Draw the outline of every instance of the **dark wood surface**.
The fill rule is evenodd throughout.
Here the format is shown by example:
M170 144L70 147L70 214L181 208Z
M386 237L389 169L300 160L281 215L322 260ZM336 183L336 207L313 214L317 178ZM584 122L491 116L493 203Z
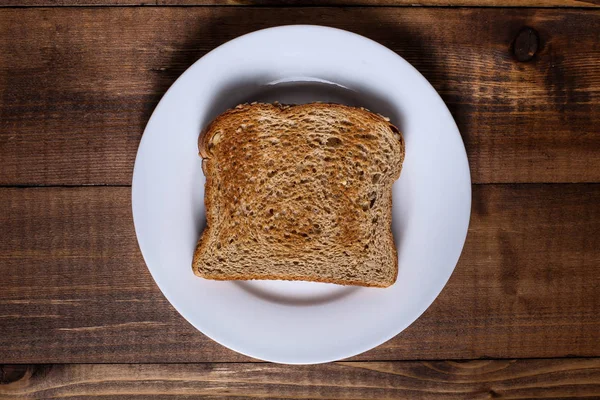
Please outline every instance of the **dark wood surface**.
M264 363L242 363L114 365L5 366L8 384L0 387L2 399L35 399L39 398L74 399L162 399L175 394L180 398L196 398L200 396L208 398L337 399L485 399L504 398L508 399L595 398L600 390L600 359L551 359L547 360L488 360L464 362L344 362L322 365L293 367Z
M43 6L47 7L58 6L175 6L179 5L230 6L290 6L294 5L315 6L416 6L420 5L427 6L448 6L521 7L574 7L583 8L600 7L600 0L4 0L0 3L0 7L5 6Z
M174 311L154 283L139 252L131 219L130 188L89 187L85 188L0 188L0 206L5 212L0 215L2 268L0 312L4 334L0 336L0 357L9 363L177 362L244 361L248 359L224 348L199 333ZM474 187L472 217L467 241L459 263L447 286L427 312L410 327L386 344L354 358L358 360L465 359L480 358L581 357L600 356L600 273L600 185L532 184L528 185L479 185Z
M464 137L474 183L523 182L600 182L600 28L600 10L460 8L305 8L301 9L218 7L101 8L0 9L0 144L2 148L0 185L69 185L92 184L129 185L138 144L148 118L163 93L183 71L199 57L227 40L257 29L280 24L307 23L330 25L354 31L381 42L407 59L429 79L447 103ZM514 42L524 27L532 27L540 38L532 60L520 63L514 53ZM522 58L532 49L516 46Z
M318 5L351 7L248 7L255 5L317 5L315 1L121 0L0 0L0 365L0 399L88 398L307 398L316 399L355 398L473 399L482 398L600 398L600 12L597 0L328 0ZM194 329L170 306L153 281L138 250L131 217L130 186L135 153L145 125L158 100L181 73L198 58L227 40L257 29L289 23L314 23L348 29L381 42L411 62L436 88L450 108L463 135L474 181L472 218L465 249L447 287L419 320L389 342L344 362L313 366L284 366L258 362L219 346ZM383 7L428 4L437 7ZM159 7L155 6L204 5L196 7Z

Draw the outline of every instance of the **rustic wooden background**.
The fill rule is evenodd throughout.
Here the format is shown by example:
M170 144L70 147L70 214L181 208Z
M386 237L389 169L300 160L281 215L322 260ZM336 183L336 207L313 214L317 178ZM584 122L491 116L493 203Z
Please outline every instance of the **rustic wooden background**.
M0 399L65 398L163 398L172 394L185 398L386 398L600 398L600 0L327 0L285 1L153 0L0 0L0 365ZM195 331L165 300L145 267L136 242L131 216L130 185L136 150L145 125L158 100L184 69L211 49L239 35L270 26L300 23L324 24L356 32L384 44L411 62L438 89L458 123L468 152L474 186L472 218L465 250L449 283L429 310L409 328L382 346L343 362L314 366L285 366L258 362L228 350Z

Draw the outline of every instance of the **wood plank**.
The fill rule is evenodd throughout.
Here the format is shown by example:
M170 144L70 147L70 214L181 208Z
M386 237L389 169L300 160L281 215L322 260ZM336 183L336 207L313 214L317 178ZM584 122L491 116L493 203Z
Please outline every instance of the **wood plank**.
M131 220L130 189L119 187L84 187L80 188L0 188L0 304L0 360L6 363L173 362L244 361L250 360L224 348L194 330L164 299L147 270L138 249ZM450 281L434 304L408 329L382 346L356 357L355 360L471 359L481 358L584 357L600 356L600 273L600 184L536 185L486 185L474 187L472 220L464 252Z
M600 0L4 0L0 6L20 6L24 7L41 6L47 7L58 6L133 6L156 5L164 6L179 5L214 6L327 6L445 6L522 7L600 7Z
M132 398L159 399L175 395L179 398L216 398L339 399L466 399L595 398L600 397L600 359L498 360L461 362L443 361L421 362L348 362L308 366L291 366L263 363L186 364L102 365L77 364L67 365L4 366L11 380L0 386L0 395L4 399L37 399L42 398L65 399L81 398L92 399L128 399Z
M0 9L0 111L0 185L34 185L129 184L137 147L144 127L159 98L183 70L208 51L241 34L269 26L296 23L329 25L363 34L391 48L418 68L441 94L454 115L466 143L473 179L477 183L522 182L600 182L600 40L600 10L548 9L351 8L269 8L219 7L181 8L174 7L98 8ZM537 36L526 31L519 43L520 59L533 58L527 62L519 62L513 53L513 42L526 25L535 29L539 37L538 50L530 57L529 39Z

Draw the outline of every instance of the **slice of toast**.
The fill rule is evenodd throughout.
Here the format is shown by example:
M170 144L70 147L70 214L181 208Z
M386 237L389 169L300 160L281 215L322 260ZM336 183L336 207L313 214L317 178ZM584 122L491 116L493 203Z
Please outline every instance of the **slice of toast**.
M392 185L399 176L404 158L404 142L399 130L383 117L363 109L333 104L316 103L292 106L254 103L238 106L218 116L199 137L199 146L203 170L206 177L205 200L207 224L194 254L193 269L196 275L209 279L224 280L276 279L310 281L362 286L387 287L395 282L398 270L396 250L391 230L392 204Z

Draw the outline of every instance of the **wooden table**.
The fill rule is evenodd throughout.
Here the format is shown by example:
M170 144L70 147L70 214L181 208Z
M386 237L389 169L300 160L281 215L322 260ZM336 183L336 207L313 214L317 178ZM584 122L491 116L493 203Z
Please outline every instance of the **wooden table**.
M594 0L327 0L284 1L286 6L302 3L302 8L288 8L275 1L157 0L1 0L0 15L0 359L0 399L61 398L163 398L174 393L181 397L332 398L600 398L600 1ZM168 303L151 278L138 249L131 216L130 189L133 164L143 129L158 100L185 68L214 47L245 33L270 26L301 23L323 24L353 31L378 41L407 59L433 84L453 112L467 148L474 186L472 217L466 245L452 278L435 303L410 327L384 345L343 362L312 366L286 366L257 362L218 345L191 327Z

